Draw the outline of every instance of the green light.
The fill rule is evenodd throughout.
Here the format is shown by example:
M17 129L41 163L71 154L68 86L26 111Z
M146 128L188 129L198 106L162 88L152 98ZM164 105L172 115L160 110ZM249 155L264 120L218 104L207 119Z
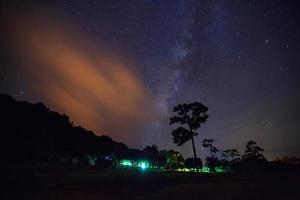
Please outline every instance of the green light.
M121 160L120 163L120 165L124 166L128 166L131 167L132 166L132 162L129 160Z
M210 172L210 168L206 166L203 166L201 170L203 173L209 173Z
M226 170L221 166L217 166L216 168L215 166L215 171L219 173L226 172Z
M138 167L139 167L144 170L145 169L149 168L150 166L149 167L149 162L145 161L141 161L139 162L138 163Z

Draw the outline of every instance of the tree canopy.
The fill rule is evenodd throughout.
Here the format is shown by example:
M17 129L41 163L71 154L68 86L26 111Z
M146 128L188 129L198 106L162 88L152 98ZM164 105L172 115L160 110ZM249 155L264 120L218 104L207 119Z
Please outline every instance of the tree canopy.
M242 155L242 159L246 161L257 161L261 160L262 161L267 159L263 156L264 149L263 149L257 145L258 144L254 141L250 140L246 145L245 153Z
M174 116L170 117L170 121L169 123L170 125L175 124L180 125L172 131L172 134L174 143L180 146L187 142L187 141L192 140L192 144L193 148L194 158L197 159L196 151L194 141L194 136L198 136L197 130L202 126L200 125L207 121L208 115L208 107L207 107L201 103L197 102L193 102L195 103L183 104L179 104L173 108ZM198 165L197 167L197 173L199 170Z
M202 123L206 122L206 121L208 117L207 110L208 112L208 107L207 107L202 104L198 102L193 102L195 103L185 104L187 103L182 104L178 104L177 106L173 108L174 116L170 117L170 125L174 124L178 124L181 125L172 131L172 132L174 143L180 146L182 145L193 137L198 135L197 130L201 125Z

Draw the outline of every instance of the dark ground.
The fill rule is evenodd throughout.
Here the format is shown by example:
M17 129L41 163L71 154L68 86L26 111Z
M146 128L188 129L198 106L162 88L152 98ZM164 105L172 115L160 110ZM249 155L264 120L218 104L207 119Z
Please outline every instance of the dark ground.
M42 200L55 199L89 200L112 199L136 199L140 200L149 199L226 199L252 199L281 199L285 200L300 199L300 175L287 172L275 175L269 174L254 174L250 175L236 174L203 174L199 175L186 173L143 171L104 169L76 168L72 168L52 167L46 166L19 168L6 166L1 169L2 176L1 180L2 190L1 199L33 199Z

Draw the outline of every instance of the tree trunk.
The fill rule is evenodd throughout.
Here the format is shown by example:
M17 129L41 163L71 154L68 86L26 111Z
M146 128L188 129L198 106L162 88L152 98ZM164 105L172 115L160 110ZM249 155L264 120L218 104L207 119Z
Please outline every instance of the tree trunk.
M191 139L192 139L192 141L193 151L195 160L197 173L199 173L199 168L197 158L195 146L194 141L193 135Z

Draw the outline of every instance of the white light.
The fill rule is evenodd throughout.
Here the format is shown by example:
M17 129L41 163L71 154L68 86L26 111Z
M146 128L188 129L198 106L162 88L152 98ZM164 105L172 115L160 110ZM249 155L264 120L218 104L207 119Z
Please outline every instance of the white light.
M141 163L141 167L142 169L146 169L146 164L145 163Z

